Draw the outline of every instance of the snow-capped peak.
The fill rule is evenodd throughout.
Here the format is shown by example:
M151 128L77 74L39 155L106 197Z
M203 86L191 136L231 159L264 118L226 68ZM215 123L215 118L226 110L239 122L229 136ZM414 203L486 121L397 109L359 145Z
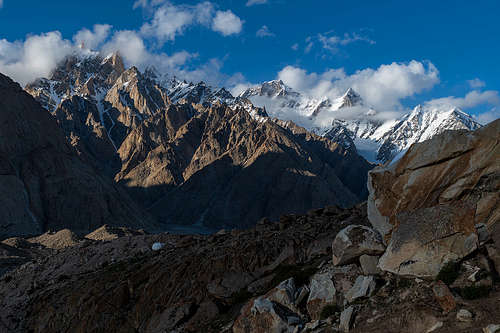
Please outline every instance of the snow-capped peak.
M351 88L349 88L346 92L341 98L342 103L339 107L339 108L352 107L358 105L362 105L363 102L361 96Z
M386 132L380 140L381 145L378 151L377 159L383 162L389 161L398 153L408 149L412 144L427 140L447 130L457 130L461 129L474 130L482 127L472 117L453 105L427 105L418 105L409 113L404 116L393 126Z
M361 97L353 88L349 88L343 95L334 100L334 101L331 105L331 109L332 111L336 111L341 109L348 108L356 106L361 106L363 105L363 101Z
M282 80L271 80L263 83L255 87L250 88L240 94L239 97L245 98L249 98L253 96L261 96L271 98L276 98L297 97L300 95L296 92L293 89L285 84Z

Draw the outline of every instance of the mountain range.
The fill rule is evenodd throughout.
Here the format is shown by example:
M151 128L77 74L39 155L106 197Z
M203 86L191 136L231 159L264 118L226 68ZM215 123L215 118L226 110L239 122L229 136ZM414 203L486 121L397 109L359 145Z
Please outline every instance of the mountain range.
M27 85L25 90L53 115L70 143L84 162L125 189L140 206L164 225L190 225L213 228L250 226L263 217L275 218L284 213L302 213L312 208L333 204L348 207L367 198L366 174L374 166L356 153L355 147L346 147L310 132L292 123L269 117L264 108L256 107L243 96L234 97L224 88L214 88L204 83L188 83L150 68L142 72L136 67L126 68L120 56L116 53L104 58L97 54L90 54L69 57L47 78L41 78Z
M475 129L481 126L458 108L444 109L426 105L417 107L402 118L381 121L376 110L367 106L360 95L352 89L335 99L312 99L275 80L248 89L235 97L224 88L214 88L203 82L189 83L167 73L160 73L152 67L142 71L135 67L126 68L120 55L115 53L105 57L91 51L66 58L48 78L40 78L24 87L55 119L67 141L83 163L104 178L124 189L143 211L165 225L187 225L212 228L250 226L263 217L275 218L284 213L302 213L312 208L333 204L347 207L367 199L366 174L375 165L362 158L360 154L372 161L387 162L414 143L428 139L448 129ZM346 119L329 117L337 113L343 115L352 113L357 116Z
M310 131L339 143L347 147L355 145L357 149L364 157L373 162L386 163L402 152L406 151L413 143L425 141L447 130L456 130L460 129L475 130L481 126L475 119L456 107L448 105L418 105L410 112L398 118L382 118L380 112L367 105L359 94L350 87L343 95L331 101L327 96L321 99L310 98L294 90L286 85L280 80L273 80L243 91L239 96L250 100L256 105L264 107L270 115L283 119L295 121Z

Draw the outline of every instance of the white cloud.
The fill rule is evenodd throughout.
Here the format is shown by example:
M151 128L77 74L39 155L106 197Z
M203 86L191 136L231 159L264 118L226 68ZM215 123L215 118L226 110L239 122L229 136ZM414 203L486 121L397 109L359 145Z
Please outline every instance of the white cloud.
M253 85L247 82L240 82L242 83L238 83L233 86L230 91L233 96L237 96L244 92L246 90L255 85Z
M278 78L294 89L314 98L328 97L333 99L341 95L350 87L357 91L363 98L367 104L379 110L396 110L402 108L401 100L431 88L439 82L439 73L436 67L431 63L423 63L414 60L408 63L394 63L387 65L383 65L376 69L369 68L358 71L351 75L346 75L343 69L331 69L323 73L308 73L303 69L291 66L287 66L278 73Z
M476 79L469 80L467 81L469 85L472 89L475 89L483 87L486 85L484 81L483 81L478 78L474 78Z
M196 25L201 25L210 28L214 31L219 32L226 36L239 33L242 29L243 21L230 10L224 11L215 11L215 7L212 3L207 1L194 5L175 5L169 1L163 0L154 0L150 1L144 0L139 0L134 3L134 8L142 7L153 13L152 21L143 24L140 31L143 36L156 38L161 46L165 41L174 41L176 37L183 34L188 27Z
M213 18L212 29L215 31L220 32L222 35L226 36L240 33L244 22L230 10L225 11L217 11L214 20Z
M350 44L357 42L364 42L373 45L377 43L367 36L361 34L356 32L350 33L345 33L342 37L341 35L337 35L330 31L325 33L320 33L315 36L310 36L306 38L306 46L303 53L309 54L312 49L315 45L319 45L322 49L334 54L340 51L341 47Z
M77 51L71 42L63 39L60 32L55 31L36 35L30 36L24 41L10 42L4 39L0 40L0 72L12 77L17 81L23 85L39 77L44 77L48 76L58 63L71 53Z
M154 66L159 72L172 74L189 81L197 82L202 80L210 84L222 86L231 87L245 81L242 74L227 75L222 72L223 62L216 58L197 66L190 66L190 61L198 57L198 54L182 51L171 54L160 52L155 52L149 49L140 32L131 30L114 31L110 37L108 27L103 25L94 27L93 31L82 29L73 37L74 42L63 39L59 31L33 36L28 36L25 41L10 42L4 39L0 39L0 72L4 73L23 85L23 86L37 78L48 77L60 62L68 55L82 53L87 54L91 52L87 47L97 45L93 52L98 51L104 56L117 51L122 55L126 66L136 66L143 70L149 66ZM79 47L81 40L85 40L85 50Z
M0 0L0 8L4 7L3 6L3 0Z
M263 38L264 37L275 37L275 34L271 32L267 26L265 25L264 25L256 32L256 36L259 37Z
M489 123L495 120L500 119L500 108L496 107L489 111L479 114L476 118L476 120L480 123L484 125Z
M167 2L155 10L153 18L150 23L145 23L141 28L141 33L146 36L151 37L156 37L160 43L164 43L166 41L173 41L177 35L182 35L188 26L196 24L200 24L208 26L212 18L214 9L212 4L209 2L204 2L194 6L181 5L177 6L170 3L171 2Z
M104 54L107 54L118 51L122 56L127 63L132 64L139 66L144 64L148 61L149 55L143 40L138 34L137 32L129 30L122 30L114 33L111 40L104 45L103 44L102 50Z
M305 55L306 54L310 53L311 50L314 45L315 44L311 41L310 40L304 50Z
M115 32L111 40L102 47L102 54L108 54L114 52L119 52L128 66L133 65L143 69L149 66L153 66L162 72L168 72L173 74L177 74L183 70L180 68L190 60L197 57L197 54L192 54L186 51L182 51L169 55L162 53L153 53L148 50L143 40L137 32L128 30L124 30Z
M141 7L145 9L150 9L154 7L158 6L165 3L169 2L169 0L136 0L133 5L133 9L135 9Z
M296 43L292 45L291 48L292 50L297 51L299 47L299 45L300 44Z
M174 40L177 34L182 34L184 29L193 22L193 16L191 12L183 10L173 5L168 4L165 6L160 8L155 12L153 20L149 23L144 24L141 29L142 33L147 36L155 36L162 42L169 40Z
M432 105L446 105L455 106L463 109L472 108L476 106L485 104L494 105L500 105L500 99L498 91L491 90L482 92L475 90L468 92L464 97L455 97L453 96L435 99L425 103Z
M246 6L250 6L262 4L265 4L269 1L265 0L248 0L246 4Z
M352 43L360 41L365 42L372 45L376 43L376 42L365 36L361 35L357 33L348 34L350 33L345 33L343 37L330 34L332 33L326 33L324 34L318 34L317 38L321 44L323 49L327 50L333 53L338 52L340 46L344 46Z
M93 26L93 32L86 28L84 28L77 32L73 37L73 41L79 46L83 45L86 49L94 50L98 48L108 37L112 26L107 24L97 24Z

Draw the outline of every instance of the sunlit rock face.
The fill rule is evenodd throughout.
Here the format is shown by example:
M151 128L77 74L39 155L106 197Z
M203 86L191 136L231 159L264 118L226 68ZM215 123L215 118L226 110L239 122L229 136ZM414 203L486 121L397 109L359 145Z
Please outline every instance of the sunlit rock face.
M500 219L500 144L500 119L475 131L448 131L425 142L414 144L401 159L387 166L374 169L369 174L368 186L370 193L368 203L368 215L373 226L384 236L388 246L387 250L380 260L379 265L383 270L404 274L422 276L435 276L446 262L462 258L478 247L478 229L480 224L485 224L496 241L500 241L499 225Z

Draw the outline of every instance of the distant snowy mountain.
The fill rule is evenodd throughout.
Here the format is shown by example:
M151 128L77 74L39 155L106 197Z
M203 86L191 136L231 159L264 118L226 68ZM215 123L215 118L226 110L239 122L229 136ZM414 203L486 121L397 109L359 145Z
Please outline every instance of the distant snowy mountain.
M378 112L365 104L361 96L350 87L342 96L332 100L326 97L320 100L307 97L287 86L282 81L274 80L248 89L239 95L248 99L258 106L265 107L270 115L285 120L291 120L313 132L326 137L346 147L355 145L359 153L369 160L384 163L392 159L399 153L408 149L411 144L426 140L447 130L453 130L464 129L473 130L481 127L473 118L456 107L443 105L419 105L411 112L398 119L384 119L380 117Z
M238 96L249 99L257 105L264 103L268 109L274 110L274 113L289 112L293 112L305 117L315 117L325 110L335 110L362 105L362 99L353 89L349 89L344 95L333 101L326 97L319 99L309 98L295 91L291 88L287 86L280 80L275 80L266 82L258 86L247 89Z
M378 150L377 160L382 161L387 161L394 157L397 153L407 150L413 143L425 141L447 130L461 130L459 129L474 130L482 126L474 120L471 116L465 113L458 108L450 106L440 106L418 105L408 114L404 116L384 134L379 141L382 144Z

